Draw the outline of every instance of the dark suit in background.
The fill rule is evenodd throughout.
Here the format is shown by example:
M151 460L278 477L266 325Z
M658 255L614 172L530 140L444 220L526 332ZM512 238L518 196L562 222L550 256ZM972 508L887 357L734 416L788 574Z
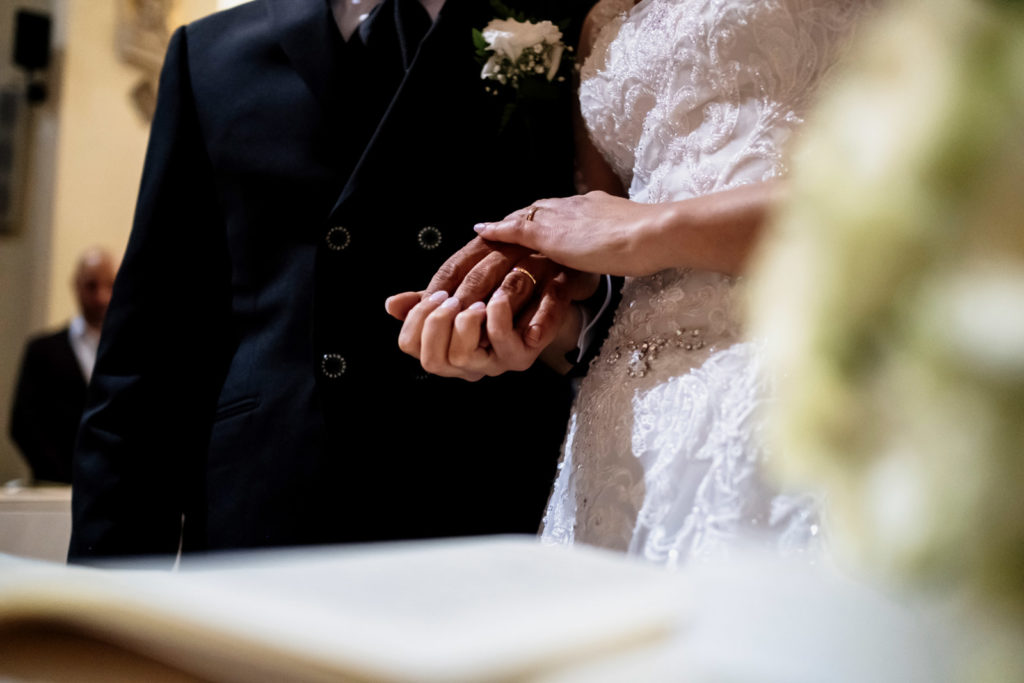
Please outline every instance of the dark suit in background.
M173 35L165 65L133 230L108 313L76 456L71 558L175 552L181 531L185 550L536 531L554 472L570 399L567 383L543 367L472 384L427 375L395 346L399 324L383 313L383 299L395 292L422 288L446 256L471 239L475 221L498 218L538 197L572 194L570 89L560 99L525 104L499 134L501 111L483 89L470 32L494 18L486 1L449 0L423 41L388 0L377 14L383 24L348 45L341 39L325 0L260 0L198 21ZM590 2L534 2L523 8L541 17L581 19Z
M10 423L11 436L31 469L34 480L70 484L72 476L72 456L76 434L86 400L86 381L69 340L69 329L65 327L57 332L33 338L26 346L15 391Z

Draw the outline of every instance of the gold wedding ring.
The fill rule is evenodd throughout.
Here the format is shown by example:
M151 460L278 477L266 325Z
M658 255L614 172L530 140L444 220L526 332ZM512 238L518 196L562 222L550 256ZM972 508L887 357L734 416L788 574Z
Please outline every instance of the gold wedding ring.
M516 266L511 270L520 272L526 275L533 283L535 287L537 284L537 280L529 271L522 267Z
M536 214L540 207L535 206L531 206L525 220L528 221L533 221Z

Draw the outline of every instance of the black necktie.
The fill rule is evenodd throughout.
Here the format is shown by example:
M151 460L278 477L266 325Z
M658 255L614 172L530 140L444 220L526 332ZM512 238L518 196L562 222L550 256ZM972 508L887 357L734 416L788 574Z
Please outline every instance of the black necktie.
M400 67L403 72L409 68L419 46L432 24L429 14L418 0L382 0L359 26L356 35L372 59L380 59Z
M345 46L346 58L347 90L351 95L345 114L347 131L346 144L356 160L369 141L396 94L411 64L420 43L432 24L429 14L418 0L384 0L375 7L352 35Z

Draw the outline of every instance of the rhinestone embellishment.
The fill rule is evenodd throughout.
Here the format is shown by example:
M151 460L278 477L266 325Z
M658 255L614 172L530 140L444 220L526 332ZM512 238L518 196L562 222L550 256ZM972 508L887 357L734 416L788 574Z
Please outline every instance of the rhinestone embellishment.
M678 328L671 337L652 337L638 342L630 340L619 346L607 357L606 362L610 365L617 363L624 355L628 358L627 373L631 378L644 378L661 350L667 347L681 348L686 351L695 351L705 348L702 330L698 328L689 329L685 328Z
M424 250L432 250L437 248L442 243L442 234L440 230L433 226L426 226L420 230L417 236L418 243Z

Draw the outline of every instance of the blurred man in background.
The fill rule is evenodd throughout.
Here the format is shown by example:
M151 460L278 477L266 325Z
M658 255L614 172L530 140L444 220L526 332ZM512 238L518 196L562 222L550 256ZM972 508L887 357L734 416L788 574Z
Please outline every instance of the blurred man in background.
M102 325L110 299L116 268L114 258L105 249L94 247L85 251L78 260L72 282L79 313L63 328L53 333L37 336L28 342L22 361L14 399L10 424L11 435L29 466L35 481L70 483L72 455L77 430L85 402L87 385L92 373Z

